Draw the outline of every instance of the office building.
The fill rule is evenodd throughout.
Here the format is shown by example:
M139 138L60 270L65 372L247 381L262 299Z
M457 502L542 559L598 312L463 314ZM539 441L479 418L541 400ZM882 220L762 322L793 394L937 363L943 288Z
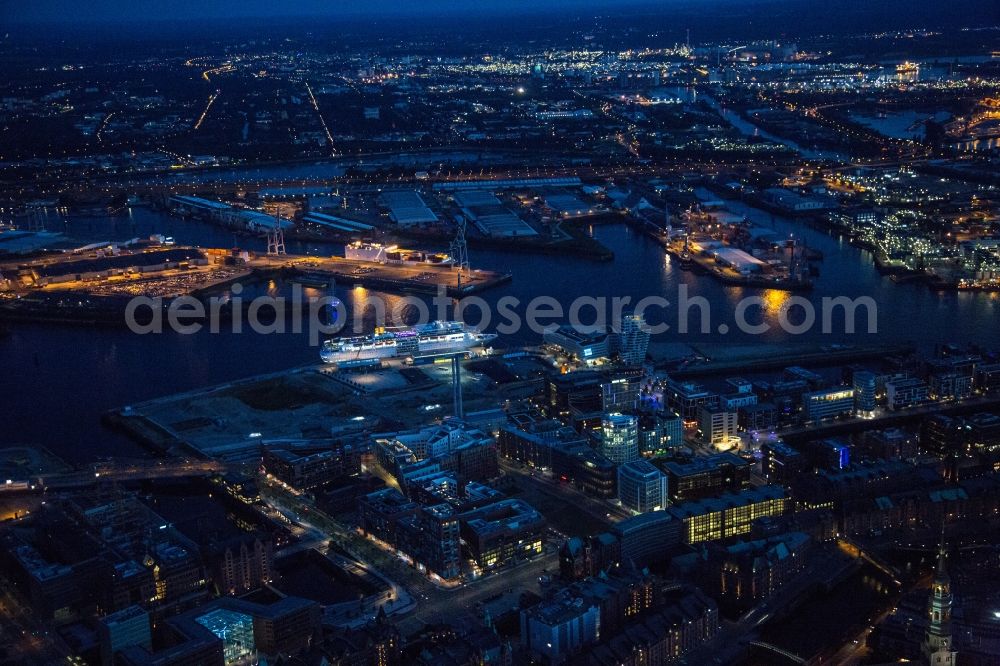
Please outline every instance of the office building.
M930 375L928 389L930 398L937 401L950 400L962 400L972 395L974 387L974 376L955 372L939 372Z
M572 595L567 589L560 594L533 607L522 610L520 616L522 645L530 654L551 664L571 663L570 658L581 652L584 648L597 642L600 637L600 610L597 604Z
M590 446L579 433L555 420L535 419L519 414L512 417L513 423L502 427L499 437L500 452L505 457L534 467L549 469L562 481L573 483L590 494L601 497L614 497L616 490L616 466L599 452Z
M868 456L875 458L886 460L902 459L906 460L914 458L918 454L917 438L910 433L900 428L889 428L865 433L864 442L864 447Z
M929 388L926 382L917 378L901 378L889 380L885 384L887 409L893 411L919 405L929 401Z
M706 566L709 580L718 581L718 586L709 588L713 592L717 592L722 606L741 612L771 596L805 567L811 540L805 533L791 532L766 539L738 543L725 547L718 547L711 550Z
M805 381L811 390L817 390L824 387L827 382L822 376L815 372L799 366L791 366L785 368L783 372L784 379L788 381Z
M684 539L686 543L691 544L722 539L749 533L754 521L761 518L780 516L786 511L785 490L778 486L769 485L746 490L736 493L728 493L717 497L678 503L668 509L673 516L684 523Z
M760 448L762 456L762 472L765 479L769 484L783 485L787 484L797 477L807 466L805 458L801 453L780 440L763 442Z
M723 452L717 454L695 458L689 462L668 461L661 465L667 477L670 498L675 501L683 501L711 496L726 492L734 492L750 487L751 462L729 452Z
M778 412L776 406L770 402L753 404L743 407L738 410L738 425L739 429L745 432L764 432L773 430L778 424Z
M579 662L588 666L666 666L683 661L685 655L715 638L721 628L718 609L715 601L696 588L685 586L670 595L665 603L632 620L620 631L612 635L602 634L601 642L588 648L587 658Z
M578 329L568 324L543 334L544 343L558 348L568 355L574 357L587 365L591 365L608 361L611 354L611 335L605 331L596 332Z
M869 418L873 416L877 406L877 376L872 372L864 370L860 370L853 373L854 404L855 413L859 416Z
M419 569L428 571L444 579L457 578L461 573L460 525L455 508L451 504L443 503L422 507L414 514L401 518L397 530L397 548L411 558Z
M618 413L613 413L605 416L602 420L602 425L600 449L601 454L613 463L618 466L639 459L638 426L637 417Z
M273 562L273 541L268 537L261 534L237 535L206 550L206 559L210 563L217 589L224 594L242 594L259 588L271 581Z
M568 423L570 415L574 413L585 414L603 411L602 384L604 380L598 372L574 372L566 374L551 374L546 384L546 399L548 415L557 418Z
M699 426L702 441L717 449L724 450L731 448L738 442L737 432L738 418L737 412L728 410L720 406L702 406L699 411Z
M738 391L731 393L727 393L720 395L720 406L725 409L731 411L739 410L757 404L758 400L757 395L751 392Z
M838 388L825 389L809 393L803 394L803 416L807 422L817 422L822 420L835 418L853 413L855 409L855 397L853 388L838 387Z
M289 595L272 603L259 603L228 597L219 598L167 620L163 628L164 640L154 642L153 649L137 644L120 650L119 661L130 666L235 665L298 655L307 650L320 630L321 609L318 603Z
M663 560L669 551L683 542L685 527L682 520L666 510L644 513L616 523L612 528L612 533L617 539L617 554L621 562L630 562L641 567Z
M640 459L621 465L618 469L618 496L623 506L637 513L643 513L664 508L667 501L667 477L658 468L648 461Z
M125 648L132 646L139 646L148 650L152 648L152 640L150 618L149 613L138 605L128 607L99 619L97 632L101 650L101 660L103 666L110 666L114 663L115 655Z
M704 407L713 407L719 404L719 396L696 384L670 381L664 391L664 396L669 406L686 421L694 421L699 418L699 410Z
M542 552L545 521L541 514L524 501L517 499L506 499L459 515L461 536L471 556L481 571L493 570L511 563L538 555Z
M976 367L975 376L975 385L978 390L986 393L990 393L1000 388L1000 363L993 363L989 364L981 364Z
M572 483L589 495L598 497L611 498L616 496L617 480L617 465L611 461L584 441L558 441L552 448L552 471L562 481Z
M683 422L677 414L667 411L658 411L652 414L644 413L639 415L639 426L640 452L644 455L658 455L667 453L683 444Z
M810 441L804 446L804 451L811 464L815 469L826 470L841 470L846 469L850 466L851 458L851 448L849 444L837 439L826 439L815 441Z
M638 369L618 371L606 378L601 384L601 391L602 399L601 410L605 412L622 412L635 410L638 404L642 378L642 373Z
M350 445L332 444L321 448L313 446L307 448L277 447L267 446L263 447L263 467L267 473L296 490L308 490L331 482L346 475L354 474L360 471L360 449Z
M386 488L366 495L360 500L358 506L358 514L359 526L364 534L390 544L395 544L397 540L396 533L399 521L404 517L414 515L420 507L417 503L408 499L396 488Z

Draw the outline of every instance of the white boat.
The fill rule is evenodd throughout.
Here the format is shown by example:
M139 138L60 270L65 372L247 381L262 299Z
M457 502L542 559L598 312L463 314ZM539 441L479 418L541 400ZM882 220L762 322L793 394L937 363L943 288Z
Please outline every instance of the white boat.
M404 357L426 357L463 352L475 347L486 345L496 338L496 334L482 332L461 322L453 321L436 321L413 327L377 328L372 335L331 339L324 342L319 355L325 363L341 363L381 358Z

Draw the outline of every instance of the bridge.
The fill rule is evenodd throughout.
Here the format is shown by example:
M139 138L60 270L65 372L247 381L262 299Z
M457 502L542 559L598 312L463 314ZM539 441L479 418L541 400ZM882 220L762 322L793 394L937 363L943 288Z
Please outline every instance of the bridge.
M769 643L762 641L751 641L749 645L780 655L789 661L793 663L805 665L807 661L794 653Z
M858 557L866 561L888 577L898 586L903 585L899 579L899 572L891 565L882 560L863 548L853 540L846 536L840 536L837 541L838 546L846 553L854 557Z

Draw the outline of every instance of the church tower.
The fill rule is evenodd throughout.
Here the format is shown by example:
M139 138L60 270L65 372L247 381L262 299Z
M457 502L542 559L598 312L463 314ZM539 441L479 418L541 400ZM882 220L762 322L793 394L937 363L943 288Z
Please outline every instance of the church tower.
M932 666L955 666L957 654L952 648L952 636L951 619L953 599L945 561L946 555L943 531L939 550L937 567L928 601L928 628L922 648L925 662Z

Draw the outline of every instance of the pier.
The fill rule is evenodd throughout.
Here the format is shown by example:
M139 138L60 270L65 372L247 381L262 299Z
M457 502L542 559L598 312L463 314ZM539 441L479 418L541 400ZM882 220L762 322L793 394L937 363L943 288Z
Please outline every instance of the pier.
M656 227L644 221L629 217L628 223L662 247L672 259L678 261L682 269L708 275L727 285L795 292L812 290L813 286L811 279L804 276L800 278L788 277L769 277L759 274L747 274L723 265L710 256L704 256L697 252L684 250L683 243L669 239L663 235L662 228Z
M487 270L470 270L427 263L399 264L369 262L335 257L296 255L255 255L245 252L208 248L170 246L154 247L113 255L94 253L79 255L51 254L26 262L0 263L0 275L9 276L0 286L0 319L88 324L123 324L127 304L135 297L160 298L166 304L179 297L190 296L201 300L229 289L236 283L270 280L284 280L322 289L334 284L344 287L362 287L389 293L435 295L441 293L453 298L476 294L511 280L511 275Z
M291 280L306 278L312 281L326 277L340 285L359 286L381 291L424 294L436 294L442 287L448 296L457 297L471 295L510 281L512 275L484 270L460 270L456 267L427 264L386 264L333 257L295 256L288 255L280 257L263 257L251 261L250 265L260 271L278 269Z

